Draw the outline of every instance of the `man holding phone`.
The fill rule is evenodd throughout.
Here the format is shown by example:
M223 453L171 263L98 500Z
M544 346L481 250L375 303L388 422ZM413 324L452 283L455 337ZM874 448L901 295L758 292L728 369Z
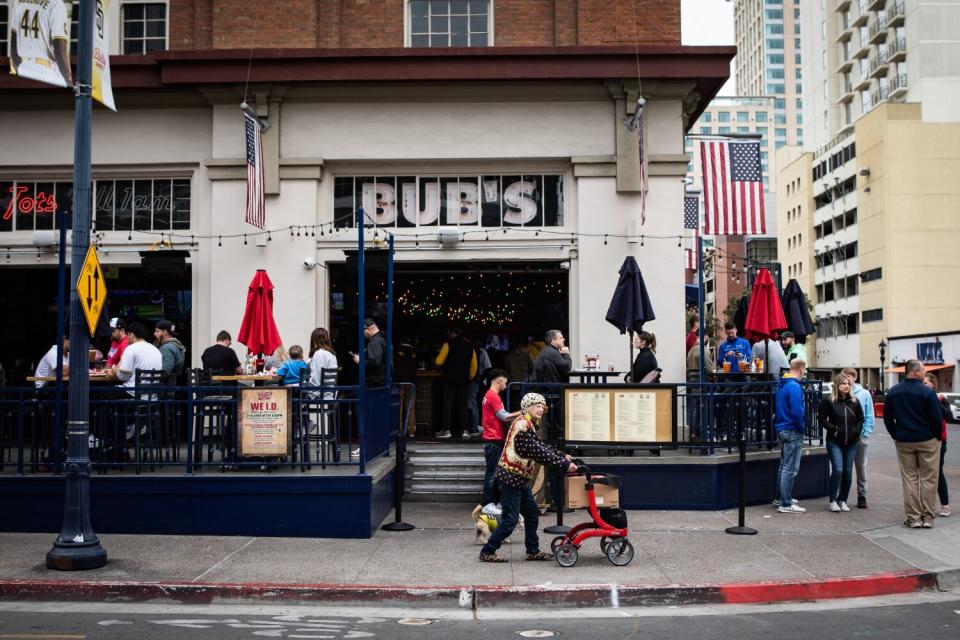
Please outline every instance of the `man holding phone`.
M385 387L386 359L386 341L372 317L364 320L365 327L364 334L367 340L365 355L365 378L368 387ZM355 363L359 365L359 354L349 352Z

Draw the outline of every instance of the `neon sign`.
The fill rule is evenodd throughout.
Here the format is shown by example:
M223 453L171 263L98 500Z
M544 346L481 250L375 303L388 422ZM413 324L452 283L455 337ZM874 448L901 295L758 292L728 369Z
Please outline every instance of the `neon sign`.
M6 209L2 215L2 220L6 221L11 219L15 211L21 214L28 215L32 213L47 213L52 214L57 211L57 204L55 194L49 194L41 191L36 193L34 197L22 195L30 188L26 186L11 186L8 190L12 197Z

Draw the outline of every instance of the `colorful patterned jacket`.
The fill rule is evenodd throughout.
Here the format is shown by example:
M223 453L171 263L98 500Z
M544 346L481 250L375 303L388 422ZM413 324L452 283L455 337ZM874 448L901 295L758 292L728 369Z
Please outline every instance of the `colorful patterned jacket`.
M522 488L528 485L533 478L536 462L549 466L567 469L570 464L563 453L540 440L536 433L535 421L528 413L515 420L508 430L496 473L497 480L515 488Z

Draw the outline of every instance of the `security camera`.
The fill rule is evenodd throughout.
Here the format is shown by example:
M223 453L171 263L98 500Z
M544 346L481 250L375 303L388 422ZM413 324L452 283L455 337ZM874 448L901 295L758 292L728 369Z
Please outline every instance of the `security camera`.
M313 257L307 257L303 259L303 265L304 269L309 270L313 270L317 265L317 260Z
M870 171L869 167L861 167L859 171L859 175L864 177L868 177L870 175Z

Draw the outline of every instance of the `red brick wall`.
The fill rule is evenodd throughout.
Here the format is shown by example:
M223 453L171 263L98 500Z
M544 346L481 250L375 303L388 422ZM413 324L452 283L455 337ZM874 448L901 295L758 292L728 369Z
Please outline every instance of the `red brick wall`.
M262 0L170 0L170 49L183 49L271 47L309 48L341 48L403 47L405 0L284 0L280 2L266 2ZM494 38L496 46L560 46L626 44L680 44L680 0L493 0Z

